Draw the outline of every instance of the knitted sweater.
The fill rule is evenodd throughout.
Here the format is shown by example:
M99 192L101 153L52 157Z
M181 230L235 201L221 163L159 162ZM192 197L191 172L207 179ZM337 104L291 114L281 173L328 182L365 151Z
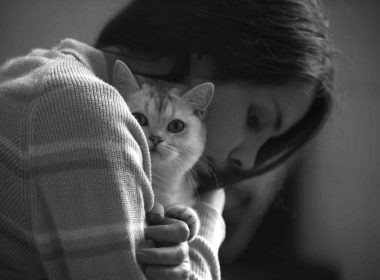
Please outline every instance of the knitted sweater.
M145 279L136 258L136 249L148 245L144 238L145 214L153 205L149 151L142 131L119 92L110 85L103 53L87 45L67 38L51 50L36 49L25 56L8 60L0 69L0 279ZM201 229L199 235L190 245L190 254L192 265L192 279L220 279L218 249L224 237L224 224L221 216L204 204L198 203L196 209L201 219Z

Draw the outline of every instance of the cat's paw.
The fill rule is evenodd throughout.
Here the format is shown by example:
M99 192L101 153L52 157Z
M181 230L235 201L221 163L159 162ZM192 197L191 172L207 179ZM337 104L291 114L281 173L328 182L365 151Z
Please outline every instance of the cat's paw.
M195 210L188 206L180 205L174 205L169 207L165 210L165 212L166 216L180 220L184 221L188 226L190 232L189 239L187 240L191 241L196 237L199 231L200 225L200 221L198 215Z

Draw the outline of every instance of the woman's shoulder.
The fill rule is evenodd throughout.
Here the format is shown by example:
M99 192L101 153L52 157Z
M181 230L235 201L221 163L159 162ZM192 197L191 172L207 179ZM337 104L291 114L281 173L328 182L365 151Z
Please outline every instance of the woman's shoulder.
M84 43L71 39L64 39L56 46L50 49L38 48L33 49L26 55L8 59L0 68L0 83L16 81L21 82L25 81L39 83L46 81L47 74L55 72L54 76L48 76L52 79L60 79L66 74L71 72L74 77L86 70L89 70L88 73L93 76L99 76L99 79L107 80L105 61L102 52Z
M11 84L15 80L22 82L28 80L29 83L34 81L37 82L39 77L43 78L43 72L48 71L48 68L51 67L59 61L61 61L65 59L64 55L56 50L48 49L33 49L32 51L25 55L20 56L8 59L0 68L0 83L2 84L6 83Z
M99 76L100 72L106 73L106 69L104 58L101 52L86 44L70 39L64 39L60 44L53 48L49 49L44 49L40 48L31 50L28 54L7 60L0 68L0 87L4 96L13 97L23 97L23 99L34 99L39 98L45 95L52 95L58 92L70 92L80 95L85 95L90 92L98 92L100 98L108 96L100 93L106 91L117 95L115 90L111 85L106 82L107 78L106 75Z
M16 106L28 116L27 120L32 121L36 116L43 115L51 111L52 115L61 118L66 115L69 120L69 111L77 114L83 112L94 117L99 122L109 125L116 115L121 116L129 121L132 117L124 100L114 87L100 78L88 62L78 59L78 56L87 57L79 48L71 48L73 41L66 41L57 47L50 49L35 49L26 55L8 60L0 69L0 108L10 108Z
M71 60L66 60L58 61L44 70L44 79L36 92L35 97L40 98L39 102L40 106L54 105L59 104L64 107L68 106L67 111L72 107L77 107L78 110L85 110L89 114L103 118L105 113L110 114L124 114L127 109L127 105L122 97L115 88L98 77L92 70L82 63L75 59Z

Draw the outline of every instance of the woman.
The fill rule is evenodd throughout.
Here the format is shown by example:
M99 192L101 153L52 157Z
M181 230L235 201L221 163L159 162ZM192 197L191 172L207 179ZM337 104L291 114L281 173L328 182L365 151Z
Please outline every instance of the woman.
M137 74L195 85L203 81L212 81L215 85L215 93L207 119L208 138L204 154L216 176L199 174L202 190L235 184L242 184L254 176L265 173L284 162L315 134L325 120L329 111L332 79L331 52L326 32L326 26L317 2L296 0L211 1L135 0L103 29L95 49L74 40L66 40L52 50L35 50L27 56L8 61L0 71L1 115L0 137L2 191L0 211L1 233L0 246L7 249L0 256L4 276L58 279L141 279L142 273L136 259L140 262L148 279L219 279L220 275L217 253L223 237L223 222L220 215L223 207L223 193L215 191L206 194L196 208L202 220L202 228L196 240L189 245L185 242L186 230L180 222L166 219L159 225L146 227L145 237L161 244L174 243L178 245L145 249L144 228L145 213L152 209L153 204L147 148L140 129L122 98L110 84L112 64L120 58Z

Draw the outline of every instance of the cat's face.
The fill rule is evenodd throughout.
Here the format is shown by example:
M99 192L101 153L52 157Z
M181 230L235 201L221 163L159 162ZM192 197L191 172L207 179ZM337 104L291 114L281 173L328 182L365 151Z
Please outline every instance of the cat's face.
M185 166L183 165L189 162L193 163L203 152L205 140L205 129L202 122L192 111L191 107L183 100L175 94L170 94L166 97L158 92L156 87L144 84L143 89L135 94L128 97L127 102L132 113L136 117L144 132L149 146L153 168L165 165L178 165L178 169Z
M137 120L144 131L150 150L152 165L152 169L167 168L188 171L200 157L204 149L206 137L206 130L203 121L205 111L211 99L213 92L213 87L211 83L205 83L190 89L182 85L159 81L155 81L141 77L138 78L139 82L137 84L128 80L128 74L115 66L114 79L114 85L125 98L130 110ZM130 87L131 83L135 89Z

